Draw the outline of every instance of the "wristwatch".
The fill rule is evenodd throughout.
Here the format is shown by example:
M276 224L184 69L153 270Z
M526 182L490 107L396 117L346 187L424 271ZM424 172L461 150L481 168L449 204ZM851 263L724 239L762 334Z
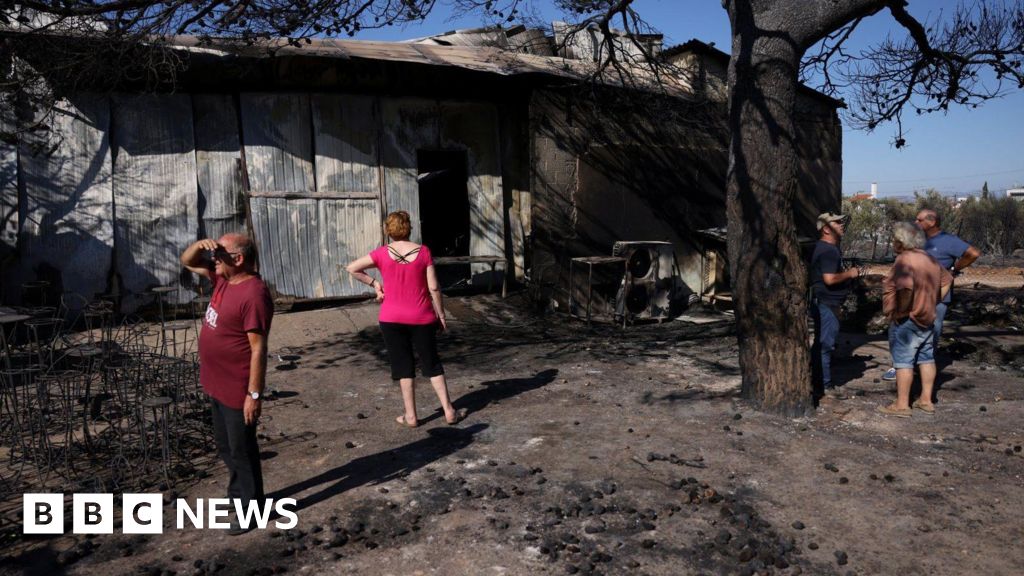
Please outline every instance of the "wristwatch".
M251 398L255 400L260 400L261 396L260 392L256 391L250 391L248 393Z

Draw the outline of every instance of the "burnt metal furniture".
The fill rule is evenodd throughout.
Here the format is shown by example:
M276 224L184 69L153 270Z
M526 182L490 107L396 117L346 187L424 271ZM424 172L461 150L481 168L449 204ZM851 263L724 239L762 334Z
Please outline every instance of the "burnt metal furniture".
M576 286L575 281L575 266L587 266L587 292L586 311L585 318L588 326L591 325L592 312L593 286L593 278L594 266L606 266L613 265L625 268L626 258L615 256L592 256L588 257L575 257L570 260L569 291L569 312L571 316L580 317L576 312L575 291Z

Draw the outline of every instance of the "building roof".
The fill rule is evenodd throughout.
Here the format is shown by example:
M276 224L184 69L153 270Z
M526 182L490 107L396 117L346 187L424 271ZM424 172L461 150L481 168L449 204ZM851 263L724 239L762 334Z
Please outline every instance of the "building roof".
M650 64L619 62L618 68L602 67L596 62L547 54L551 46L542 46L543 35L538 37L539 31L519 26L505 31L499 27L456 31L440 35L401 42L388 42L325 38L308 38L298 41L287 38L274 38L253 44L238 39L201 37L192 35L177 35L161 38L158 43L173 48L199 54L253 58L268 58L278 56L307 56L346 60L355 59L397 62L452 67L505 76L538 75L577 81L594 80L609 85L652 92L659 92L679 98L693 98L695 90L686 74L668 74L657 68L657 63ZM724 66L728 65L729 55L696 38L685 43L659 52L659 59L671 62L681 54L692 53L712 59ZM801 84L800 92L838 107L845 107L845 103ZM10 34L61 36L65 34L38 31L6 30ZM658 40L660 35L643 35L647 39Z
M255 58L266 58L274 56L298 56L385 61L452 67L505 76L529 75L534 74L573 80L598 79L606 84L655 92L663 91L675 97L688 98L693 96L693 89L685 79L669 75L656 76L652 67L623 64L626 73L621 75L611 69L600 70L597 63L554 56L546 56L512 51L490 46L448 46L425 42L389 42L312 38L296 47L286 38L275 39L256 45L250 45L237 40L217 39L202 41L198 36L169 36L165 42L172 48L187 50L192 53Z
M697 39L692 39L684 43L663 50L659 55L662 59L671 62L682 55L693 54L711 59L724 68L729 65L730 55L714 47L714 43L706 43ZM800 83L799 88L800 93L827 103L837 108L846 108L846 103Z

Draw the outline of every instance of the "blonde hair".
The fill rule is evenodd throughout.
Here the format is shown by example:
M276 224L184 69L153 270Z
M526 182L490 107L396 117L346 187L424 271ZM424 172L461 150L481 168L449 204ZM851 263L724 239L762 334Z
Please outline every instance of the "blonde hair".
M396 211L391 213L386 217L385 224L385 230L388 236L393 240L408 240L410 236L412 228L409 214L405 211Z

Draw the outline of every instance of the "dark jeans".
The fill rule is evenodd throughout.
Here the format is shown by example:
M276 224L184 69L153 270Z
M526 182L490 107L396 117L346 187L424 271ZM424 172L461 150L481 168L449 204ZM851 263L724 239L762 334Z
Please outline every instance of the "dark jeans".
M831 307L820 303L812 304L811 308L815 329L815 341L812 351L813 373L816 387L823 391L833 387L831 375L831 358L839 331L839 320Z
M265 499L259 451L257 443L255 424L246 426L243 411L230 408L211 398L214 437L219 455L229 470L229 480L227 494L227 498L237 498L246 501L257 500L260 504Z

